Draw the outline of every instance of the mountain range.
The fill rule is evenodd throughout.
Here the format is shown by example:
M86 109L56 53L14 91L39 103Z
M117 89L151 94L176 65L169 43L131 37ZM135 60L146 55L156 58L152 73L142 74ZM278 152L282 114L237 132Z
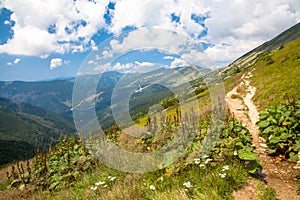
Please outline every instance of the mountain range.
M73 110L80 105L89 104L90 99L95 100L95 108L100 125L104 129L108 128L116 123L112 114L112 107L116 106L116 103L124 101L123 93L117 91L126 91L127 93L132 93L129 100L129 111L133 120L137 120L146 115L151 107L159 104L163 110L178 103L178 96L173 92L178 89L184 90L186 82L190 84L193 90L188 92L187 99L194 91L196 94L204 92L207 88L204 79L206 74L213 72L208 69L203 69L196 66L187 66L187 67L171 69L161 68L155 70L144 74L124 74L117 72L107 72L101 75L100 81L98 75L85 75L81 77L87 84L96 84L96 91L89 96L84 96L78 101L72 103L72 95L76 78L62 78L54 80L31 82L14 81L6 82L0 81L0 145L1 165L17 160L27 159L33 156L35 148L47 150L50 143L55 143L57 139L66 134L74 135L76 132L73 119ZM278 49L300 37L300 22L271 40L265 43L242 56L226 67L220 70L223 78L225 79L233 74L246 69L271 51ZM127 111L121 107L117 110L121 115ZM112 98L116 98L116 101L112 103ZM85 122L92 121L88 117ZM89 95L89 90L84 92ZM124 123L128 123L125 118ZM113 96L115 91L117 95ZM89 89L89 85L85 86Z

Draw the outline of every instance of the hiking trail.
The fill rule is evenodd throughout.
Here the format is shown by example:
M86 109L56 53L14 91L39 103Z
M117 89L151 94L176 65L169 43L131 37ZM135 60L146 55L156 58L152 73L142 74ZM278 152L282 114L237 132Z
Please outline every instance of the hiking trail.
M255 105L252 100L257 89L249 84L252 76L252 72L248 72L246 76L245 73L241 78L241 83L232 90L233 91L228 92L225 99L229 110L234 118L235 118L247 128L252 135L253 145L256 147L255 152L259 154L259 161L263 168L263 173L267 174L265 180L267 184L275 190L277 199L282 200L299 200L300 196L297 192L297 189L295 181L295 177L300 171L299 167L295 164L284 160L280 157L271 157L266 153L267 145L265 139L259 136L259 127L255 125L259 118L259 113ZM245 187L233 193L234 199L242 200L259 199L256 193L257 182L249 178Z

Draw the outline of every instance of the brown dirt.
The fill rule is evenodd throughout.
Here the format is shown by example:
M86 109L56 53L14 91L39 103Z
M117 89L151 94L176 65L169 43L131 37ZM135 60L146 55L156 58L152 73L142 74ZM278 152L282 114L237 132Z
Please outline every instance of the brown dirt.
M11 172L12 166L14 166L17 170L17 164L13 164L11 165L0 169L0 187L1 185L0 192L0 200L10 200L25 199L31 191L30 188L27 187L22 189L22 191L19 187L18 189L15 188L8 190L6 188L9 184L9 182L7 176L7 172ZM22 163L25 168L26 169L27 169L26 166L27 161L22 161L18 163L20 164ZM32 162L32 160L28 160L30 165Z
M12 190L5 190L5 188L1 188L0 193L0 200L13 200L21 198L19 196L20 191L16 189ZM8 185L7 172L11 170L11 166L3 168L0 171L0 185L4 187L7 185Z
M288 162L279 157L272 157L267 155L266 151L267 147L266 142L263 138L259 137L259 129L256 125L256 123L259 119L259 113L257 109L252 100L252 98L255 94L256 88L250 85L250 80L252 76L251 71L246 75L242 76L240 84L227 94L226 99L227 104L229 109L233 116L245 126L249 130L252 135L253 139L253 145L256 147L255 152L259 154L259 160L263 168L263 172L267 174L267 176L265 179L268 185L275 189L278 200L296 200L300 199L300 195L297 192L297 187L295 181L295 177L300 174L299 166L294 163ZM256 185L254 182L248 181L247 185L238 191L233 193L234 199L257 199L256 194L252 195L255 191ZM237 92L237 88L241 88L242 87L246 89L246 95L240 94ZM234 94L239 95L244 98L242 102L240 99L233 99L232 96Z

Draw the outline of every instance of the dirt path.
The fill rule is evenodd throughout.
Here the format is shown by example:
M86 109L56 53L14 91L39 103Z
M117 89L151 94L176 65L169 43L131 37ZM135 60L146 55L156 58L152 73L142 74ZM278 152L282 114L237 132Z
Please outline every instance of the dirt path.
M242 76L242 80L240 84L227 94L226 99L227 104L229 109L233 116L245 126L246 126L252 135L253 139L253 144L256 147L255 152L259 154L259 160L263 168L263 172L267 174L266 180L268 185L275 189L278 200L300 200L300 195L297 194L297 189L295 183L294 177L299 173L299 169L296 169L295 164L286 161L282 161L280 157L271 157L267 155L266 151L267 147L266 142L263 138L259 137L259 129L256 125L256 123L259 119L259 113L257 109L252 100L252 99L256 92L256 88L250 85L250 80L252 76L250 71L246 76ZM256 184L249 178L248 183L245 187L238 191L233 194L234 198L239 200L258 199L255 193L253 195L253 191L256 191Z

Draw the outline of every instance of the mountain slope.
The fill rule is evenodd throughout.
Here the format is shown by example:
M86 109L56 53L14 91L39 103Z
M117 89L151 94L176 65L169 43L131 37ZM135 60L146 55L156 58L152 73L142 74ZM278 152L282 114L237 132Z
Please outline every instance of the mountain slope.
M256 48L245 54L223 69L222 68L221 73L226 75L234 73L234 72L242 70L251 66L255 63L260 54L267 52L269 52L281 47L286 44L300 37L300 23L297 23L297 24L286 30L274 38L269 41L264 43Z
M29 158L33 156L34 148L37 148L47 150L50 143L56 143L57 139L65 134L73 135L75 132L74 126L57 114L39 107L23 103L17 103L4 98L0 98L0 148L1 160L0 165L16 160Z
M254 100L256 103L260 110L272 105L278 104L284 102L288 96L289 96L295 99L300 98L300 38L282 46L282 47L277 50L270 52L265 53L259 56L256 62L253 66L255 69L253 72L253 84L257 89L256 96L255 94Z

